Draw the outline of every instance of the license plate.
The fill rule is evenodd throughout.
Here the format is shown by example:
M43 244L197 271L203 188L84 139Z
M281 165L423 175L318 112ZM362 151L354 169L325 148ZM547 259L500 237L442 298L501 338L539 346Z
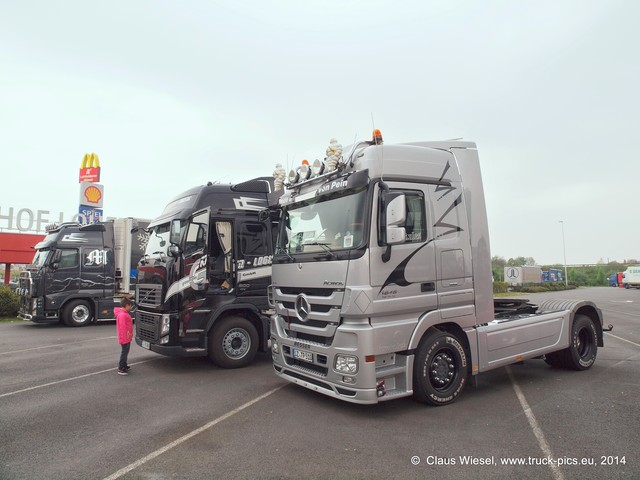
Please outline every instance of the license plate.
M150 349L150 343L147 341L142 341L141 344L142 347L146 349Z
M297 359L307 362L312 363L313 361L313 353L311 352L295 349L297 348L292 348L292 356Z

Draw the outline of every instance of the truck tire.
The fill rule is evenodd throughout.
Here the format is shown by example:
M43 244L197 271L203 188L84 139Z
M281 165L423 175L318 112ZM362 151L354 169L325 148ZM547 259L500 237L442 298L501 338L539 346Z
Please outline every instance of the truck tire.
M439 331L433 331L423 338L417 350L414 366L414 397L420 402L436 406L446 405L457 399L464 389L468 372L468 365L467 354L464 347L455 334Z
M571 343L569 347L562 351L564 367L575 370L585 370L591 367L595 361L597 354L597 334L595 325L591 318L585 315L576 315L572 326Z
M208 355L211 361L220 367L229 369L245 367L252 362L256 354L258 347L258 333L254 325L248 320L242 317L236 316L230 316L216 322L209 336L208 351Z
M86 300L72 300L63 308L63 320L66 325L72 327L80 327L88 325L93 321L93 315L91 306Z

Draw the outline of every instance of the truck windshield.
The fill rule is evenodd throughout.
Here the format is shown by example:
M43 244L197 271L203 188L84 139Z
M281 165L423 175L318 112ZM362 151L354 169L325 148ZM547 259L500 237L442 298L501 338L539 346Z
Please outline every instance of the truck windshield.
M145 254L150 256L159 254L160 253L167 255L169 246L170 224L166 223L152 227L149 235L149 239L145 250Z
M364 242L366 189L360 189L345 195L328 195L318 197L286 207L281 224L277 253L315 253L327 251L341 250L359 247Z
M32 262L32 265L36 266L39 268L43 267L46 263L48 258L51 251L52 250L38 250L36 253Z

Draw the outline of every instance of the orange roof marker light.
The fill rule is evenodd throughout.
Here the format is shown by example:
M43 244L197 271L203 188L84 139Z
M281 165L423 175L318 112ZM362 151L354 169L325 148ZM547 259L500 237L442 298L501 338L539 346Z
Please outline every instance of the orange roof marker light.
M307 159L303 159L305 160L302 160L302 164L298 171L300 176L300 181L303 181L308 180L311 174L311 169L309 161Z
M383 140L381 132L379 129L374 129L372 135L372 144L379 145L383 144Z

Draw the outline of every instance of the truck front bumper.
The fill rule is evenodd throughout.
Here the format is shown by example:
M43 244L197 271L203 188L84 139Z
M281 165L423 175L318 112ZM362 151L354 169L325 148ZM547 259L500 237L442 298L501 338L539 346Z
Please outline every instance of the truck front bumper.
M21 319L26 321L30 321L39 324L53 324L57 323L61 320L58 315L47 316L39 314L31 314L19 311L17 315Z
M178 345L161 345L142 340L136 336L135 340L138 345L145 349L165 356L176 357L197 357L206 356L207 354L206 350L201 348L188 348Z
M324 344L310 340L290 337L287 333L288 321L279 315L274 315L271 320L271 351L275 374L283 379L328 396L353 403L364 404L373 404L412 394L411 386L407 377L413 368L413 356L390 353L375 354L373 327L367 324L343 324L338 327L332 341ZM346 371L342 368L347 358L358 365L354 370Z
M376 404L381 400L378 396L377 389L374 388L370 389L364 388L358 389L354 389L329 383L320 379L318 379L311 375L305 375L294 371L284 366L278 365L274 358L274 371L279 377L301 386L328 396L353 403L364 404Z

